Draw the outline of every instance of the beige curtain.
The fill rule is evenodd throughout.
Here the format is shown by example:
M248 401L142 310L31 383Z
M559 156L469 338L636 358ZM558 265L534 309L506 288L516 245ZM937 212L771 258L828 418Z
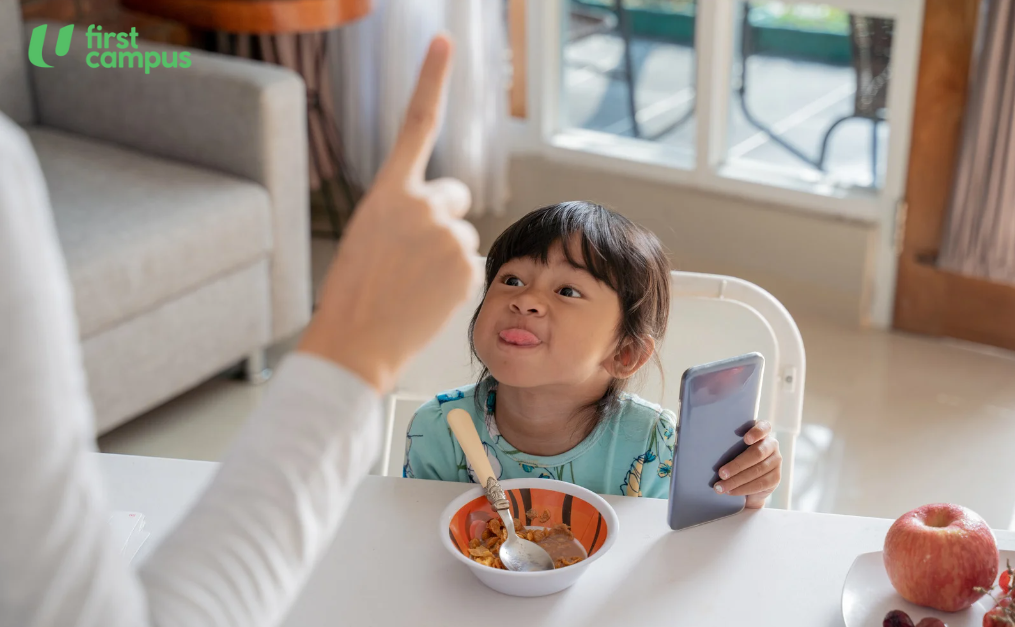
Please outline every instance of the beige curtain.
M319 95L326 116L334 119L334 106L328 70L317 72L317 63L329 63L326 48L329 33L320 33L273 35L218 35L218 48L223 51L230 50L238 56L246 58L257 58L266 62L280 65L301 74L306 82L309 93ZM335 136L336 129L327 127L318 116L310 115L308 121L308 141L311 154L309 171L311 189L318 189L322 179L331 179L336 176L335 165L331 159L327 158L329 148L328 141L335 148L341 148L341 139Z
M985 0L981 5L979 30L969 98L965 115L962 142L939 264L943 269L997 281L1015 283L1015 4L1010 0Z

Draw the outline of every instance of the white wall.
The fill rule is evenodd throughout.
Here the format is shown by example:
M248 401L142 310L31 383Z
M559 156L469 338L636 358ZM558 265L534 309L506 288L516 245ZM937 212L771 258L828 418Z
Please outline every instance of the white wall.
M680 187L554 162L536 155L517 155L512 159L510 179L511 198L507 215L501 218L486 217L475 220L485 250L507 225L534 208L559 201L581 199L605 204L654 231L666 246L677 269L738 276L758 284L780 299L794 315L816 314L852 325L860 324L860 314L867 287L869 257L875 243L875 230L871 226Z

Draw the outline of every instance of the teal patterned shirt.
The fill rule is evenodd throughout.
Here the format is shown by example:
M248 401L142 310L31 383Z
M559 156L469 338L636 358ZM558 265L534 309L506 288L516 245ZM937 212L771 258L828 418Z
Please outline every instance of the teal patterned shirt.
M479 386L473 385L440 394L417 409L408 429L403 470L403 477L460 482L475 482L473 473L447 423L447 413L454 408L463 409L471 415L498 479L525 478L550 478L576 484L600 494L667 498L674 453L676 416L671 412L631 394L621 394L619 411L605 420L584 440L568 452L549 457L535 456L518 451L499 433L494 415L497 383L489 380ZM476 404L476 393L486 395L481 405Z

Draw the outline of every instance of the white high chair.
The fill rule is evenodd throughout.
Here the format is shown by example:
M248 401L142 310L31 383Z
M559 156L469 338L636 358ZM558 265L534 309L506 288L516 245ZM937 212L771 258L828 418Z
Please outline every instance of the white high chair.
M675 410L682 374L688 367L755 351L765 356L765 370L758 419L772 422L784 458L782 484L769 500L770 506L787 509L791 506L794 448L801 426L805 373L805 354L802 339L796 324L784 306L770 294L754 284L733 277L673 271L671 275L671 309L666 337L658 348L665 377L665 387L657 369L649 362L629 390L647 399ZM479 366L472 363L468 342L468 324L482 297L478 293L473 301L456 312L446 327L409 365L385 403L386 425L384 453L374 473L401 477L404 450L404 436L415 409L440 392L476 381Z

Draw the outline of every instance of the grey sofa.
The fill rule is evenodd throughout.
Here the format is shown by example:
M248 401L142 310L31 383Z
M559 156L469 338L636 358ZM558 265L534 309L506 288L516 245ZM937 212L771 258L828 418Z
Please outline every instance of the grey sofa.
M26 60L32 24L23 25L17 0L0 0L0 112L21 125L29 136L46 177L51 206L73 286L84 358L100 434L245 359L253 375L261 370L263 349L302 330L311 312L305 87L299 76L281 68L192 51L193 66L185 69L88 68L84 26L77 26L69 54L58 58L54 51L59 24L50 24L43 56L52 68L35 67ZM140 42L142 50L171 51L180 49Z

